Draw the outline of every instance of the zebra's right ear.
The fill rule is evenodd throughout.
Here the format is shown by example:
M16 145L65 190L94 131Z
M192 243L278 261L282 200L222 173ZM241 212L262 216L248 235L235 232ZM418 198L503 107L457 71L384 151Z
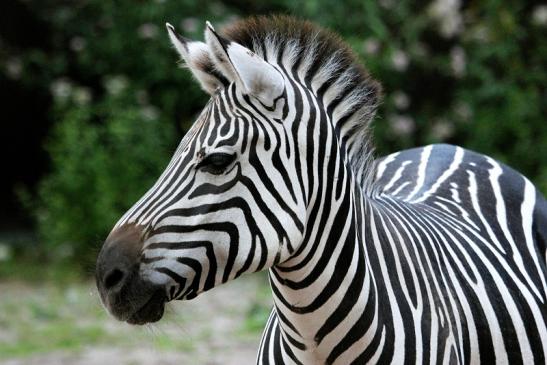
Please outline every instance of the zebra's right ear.
M208 47L204 42L192 41L177 33L171 24L165 23L171 42L182 58L189 69L200 84L203 90L212 95L218 87L229 84L228 80L219 72L215 68L209 53Z
M285 88L283 76L275 67L249 49L233 41L226 39L218 34L210 23L206 22L205 38L216 67L231 81L236 82L243 92L252 96L259 100L265 105L272 106L275 102L283 93Z

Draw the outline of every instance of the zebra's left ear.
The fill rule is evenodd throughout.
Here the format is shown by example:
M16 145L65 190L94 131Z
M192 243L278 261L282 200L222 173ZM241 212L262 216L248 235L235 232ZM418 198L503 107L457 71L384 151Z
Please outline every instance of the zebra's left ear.
M284 80L281 74L276 68L254 53L250 50L235 42L230 41L217 34L211 24L208 21L205 33L206 42L210 50L216 66L226 77L237 84L248 94L254 96L267 106L273 105L276 98L282 95L284 91Z
M166 26L171 42L195 78L206 92L212 95L218 88L229 84L228 80L219 72L215 68L212 61L207 44L202 42L189 40L176 32L174 27L170 24L166 22Z

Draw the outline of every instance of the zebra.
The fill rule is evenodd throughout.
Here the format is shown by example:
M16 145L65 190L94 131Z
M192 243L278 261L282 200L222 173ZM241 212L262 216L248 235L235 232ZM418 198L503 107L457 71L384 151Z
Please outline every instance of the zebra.
M167 301L189 300L206 291L246 273L268 270L274 305L259 345L257 364L434 364L544 364L547 360L546 295L547 201L526 177L490 157L452 145L436 144L398 152L375 159L369 129L383 92L352 51L337 35L312 23L287 16L265 16L238 20L218 32L207 21L204 42L187 39L166 23L169 38L192 75L211 98L178 147L166 169L149 191L119 219L104 243L97 260L96 281L102 302L113 316L134 325L159 321Z

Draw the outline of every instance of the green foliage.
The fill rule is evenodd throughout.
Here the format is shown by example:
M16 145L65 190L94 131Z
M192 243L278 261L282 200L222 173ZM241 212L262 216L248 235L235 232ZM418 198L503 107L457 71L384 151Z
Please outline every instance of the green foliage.
M405 0L349 0L342 2L327 0L288 1L228 0L224 1L160 0L138 3L131 0L110 1L94 0L70 2L28 0L27 4L36 18L48 28L46 47L28 50L11 58L4 69L30 87L50 89L55 101L54 126L48 147L53 169L40 187L39 226L46 243L57 247L65 242L78 250L102 239L123 211L141 195L167 162L167 149L158 146L173 146L205 103L206 97L186 71L176 69L176 57L164 31L164 22L169 21L188 37L200 40L205 20L209 19L219 28L233 17L257 13L288 13L317 22L337 32L353 46L372 73L384 86L385 97L374 127L379 154L434 142L454 143L490 155L512 166L532 179L543 192L547 192L547 137L546 116L547 7L523 1L503 1L473 2L462 5L457 1L439 0L424 2ZM142 117L142 108L157 110L157 116L151 119ZM121 94L114 92L121 79L125 85Z
M43 250L38 250L42 252L34 252L34 255L29 255L28 252L23 252L9 260L4 260L0 266L0 281L5 282L15 279L34 284L38 283L51 282L57 286L62 287L72 283L84 281L89 279L89 274L93 271L85 272L81 266L82 262L70 262L58 260L53 263L44 262L43 257Z
M104 239L114 223L145 191L159 175L169 159L175 135L172 124L158 117L158 113L150 106L139 106L129 91L121 90L124 81L113 79L111 84L119 83L117 95L111 95L98 103L76 106L68 102L59 109L60 118L54 129L47 148L52 160L53 172L42 181L39 190L38 226L45 242L58 249L53 254L70 256L75 253L79 257L94 253L91 248Z
M423 3L408 0L398 1L391 0L369 1L352 0L342 3L326 0L293 2L292 13L317 21L340 33L360 55L371 72L384 86L385 99L374 127L378 151L383 154L406 148L438 142L452 143L492 156L508 164L531 178L543 192L547 194L547 165L544 160L547 155L547 108L545 87L547 80L545 69L547 62L547 6L537 6L521 1L504 1L472 2L464 6L456 1L439 0Z

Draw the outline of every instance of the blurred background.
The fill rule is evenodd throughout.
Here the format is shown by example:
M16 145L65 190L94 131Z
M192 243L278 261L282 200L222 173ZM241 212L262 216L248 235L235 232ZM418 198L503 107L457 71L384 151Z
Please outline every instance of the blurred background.
M1 158L0 201L0 364L103 364L115 360L120 363L207 364L252 363L271 304L265 275L255 275L218 289L189 303L175 304L161 324L136 329L109 319L101 307L92 279L94 260L103 240L122 213L136 201L161 173L182 136L208 99L186 71L178 68L176 52L170 47L163 23L168 21L189 38L201 39L205 20L209 20L217 27L250 14L286 13L312 20L339 33L361 57L375 78L383 84L385 96L373 128L379 155L436 141L457 144L495 157L527 175L545 194L547 190L547 92L547 5L532 1L390 0L304 0L116 0L3 0L0 4L0 48Z

